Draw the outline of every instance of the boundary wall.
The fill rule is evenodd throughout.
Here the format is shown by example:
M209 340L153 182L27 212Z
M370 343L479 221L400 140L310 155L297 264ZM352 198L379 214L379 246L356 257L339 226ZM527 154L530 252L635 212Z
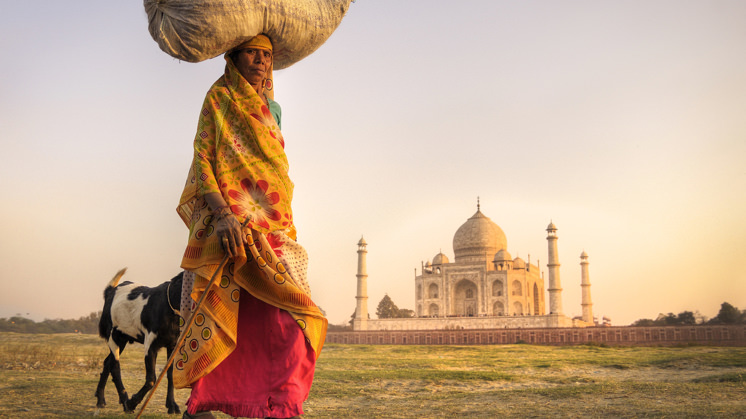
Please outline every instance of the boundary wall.
M692 344L719 346L746 346L746 325L699 325L695 326L668 326L650 327L616 326L572 328L537 328L501 329L403 330L373 331L328 331L325 343L356 344L377 344L396 345L400 344L423 345L478 345L526 343L530 344L553 345L601 344L621 346L670 346Z

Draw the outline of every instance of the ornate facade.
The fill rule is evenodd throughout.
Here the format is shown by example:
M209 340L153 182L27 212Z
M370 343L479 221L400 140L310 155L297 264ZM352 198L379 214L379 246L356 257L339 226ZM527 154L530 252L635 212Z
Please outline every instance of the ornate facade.
M432 260L422 267L422 274L415 277L416 314L420 317L464 317L545 315L545 285L538 266L526 262L519 257L513 258L507 250L507 240L501 228L478 210L456 233L453 240L455 260L452 264L444 253L438 253Z
M582 277L583 318L571 319L563 315L556 226L551 222L547 228L548 254L548 289L538 264L509 255L506 235L501 228L481 212L478 204L476 213L457 230L453 239L454 262L440 251L432 260L422 264L420 274L415 276L415 318L401 319L367 319L367 277L364 256L367 252L367 244L362 238L358 245L358 283L357 306L353 330L414 330L567 327L581 327L594 325L591 308L588 257L585 252L581 255Z

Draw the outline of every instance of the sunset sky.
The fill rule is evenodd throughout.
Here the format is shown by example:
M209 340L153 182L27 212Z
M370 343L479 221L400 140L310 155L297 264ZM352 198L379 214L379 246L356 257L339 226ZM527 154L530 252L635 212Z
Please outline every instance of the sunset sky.
M452 238L458 227L475 213L479 196L482 211L505 231L511 256L538 261L547 272L546 226L552 221L558 228L564 312L567 316L580 315L580 253L589 254L594 314L621 325L663 313L693 310L713 318L724 301L746 310L746 1L636 1L356 0L332 37L310 57L275 74L275 97L283 109L283 132L295 187L293 207L300 242L310 253L309 277L315 301L327 312L330 323L345 323L355 309L357 242L363 235L368 243L368 286L370 315L386 292L399 307L414 309L414 275L441 250L453 261ZM196 64L181 62L163 53L149 35L142 1L0 1L0 140L3 152L0 216L0 318L19 314L35 320L80 317L103 308L102 289L120 267L130 268L124 278L154 286L178 274L188 232L174 211L188 172L198 113L207 89L223 72L223 57Z

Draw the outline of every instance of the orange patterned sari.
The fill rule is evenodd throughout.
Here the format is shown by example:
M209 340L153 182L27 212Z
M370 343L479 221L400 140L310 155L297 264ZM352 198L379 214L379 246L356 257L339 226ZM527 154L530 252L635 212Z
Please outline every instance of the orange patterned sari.
M177 388L185 387L207 374L232 352L236 345L239 294L241 287L260 300L291 313L318 358L326 335L327 321L312 300L305 278L305 266L296 266L297 260L284 258L281 249L297 248L291 208L293 185L288 176L288 166L282 135L268 108L240 74L228 57L225 74L212 86L205 99L194 144L195 156L177 211L190 229L188 242L181 267L196 274L192 296L197 301L214 273L220 278L208 293L183 346L178 349L182 357L175 362L174 378ZM212 223L212 215L202 196L211 192L220 192L240 222L250 217L249 225L244 231L250 244L220 272L216 272L224 254Z

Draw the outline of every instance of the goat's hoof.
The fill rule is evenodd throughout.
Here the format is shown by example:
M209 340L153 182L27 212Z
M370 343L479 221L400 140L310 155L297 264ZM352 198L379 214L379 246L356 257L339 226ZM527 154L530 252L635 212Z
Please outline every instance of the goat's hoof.
M126 391L119 395L119 403L123 405L128 402L129 398L129 397Z
M99 408L104 408L106 406L106 402L104 401L99 401L98 403L97 401L96 407Z
M135 409L136 405L135 403L134 405L128 400L123 403L123 408L125 413L133 413Z
M177 414L181 413L179 407L177 406L172 406L174 407L169 407L168 412L168 414Z

